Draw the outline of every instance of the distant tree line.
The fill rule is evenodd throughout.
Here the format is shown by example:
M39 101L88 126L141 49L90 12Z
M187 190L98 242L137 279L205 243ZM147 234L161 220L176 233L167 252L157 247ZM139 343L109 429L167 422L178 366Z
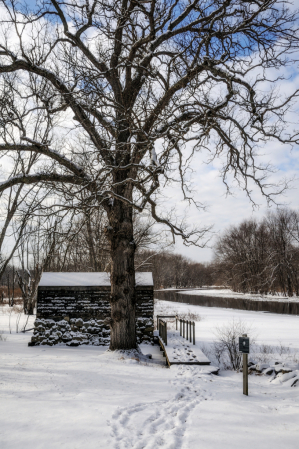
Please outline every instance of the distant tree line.
M212 264L207 264L195 262L181 255L166 251L156 253L153 251L141 251L136 258L136 267L140 266L139 271L152 271L155 282L155 289L166 288L187 288L209 286L213 284L214 280L214 269ZM140 264L140 260L142 260L143 264Z
M215 247L214 273L219 283L228 285L235 291L242 292L268 294L281 293L285 296L299 295L299 212L285 208L273 212L269 212L266 217L259 221L254 219L246 220L236 226L232 226L221 235Z
M192 288L215 285L224 285L238 292L268 294L282 293L286 296L299 295L299 212L288 209L280 209L275 212L271 212L262 220L250 219L228 229L219 237L214 249L216 254L212 263L201 263L195 262L182 255L173 253L166 235L155 229L153 220L136 214L134 218L135 266L137 271L152 271L156 289L165 288ZM3 287L0 292L0 301L5 293L13 304L14 292L23 295L24 304L28 304L28 310L32 314L35 303L36 289L43 271L82 272L110 271L109 245L105 232L107 222L104 215L100 209L94 209L92 215L88 212L73 216L71 220L59 219L46 215L36 215L27 220L21 228L22 233L20 238L20 227L14 226L16 246L6 257L3 251L0 263L0 282Z
M49 219L47 215L43 216L37 215L27 222L21 237L15 231L15 239L18 239L18 245L13 254L14 259L7 259L3 253L3 268L0 278L3 294L13 303L14 292L23 296L24 302L29 304L31 313L34 306L35 291L43 271L64 272L83 272L110 271L110 264L109 245L105 231L107 222L102 211L95 209L92 214L86 213L74 216L71 221ZM167 236L159 230L155 229L153 220L145 217L141 217L137 214L134 218L134 241L136 246L135 259L136 271L149 271L153 272L156 288L176 288L199 287L213 284L213 272L211 264L204 264L195 262L183 256L172 252Z

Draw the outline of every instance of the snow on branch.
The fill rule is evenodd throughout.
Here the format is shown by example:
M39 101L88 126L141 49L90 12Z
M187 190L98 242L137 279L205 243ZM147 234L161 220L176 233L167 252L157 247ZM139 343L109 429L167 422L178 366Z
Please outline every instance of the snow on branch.
M75 176L67 175L61 175L53 173L37 173L30 175L23 175L23 174L13 177L6 181L0 183L0 193L8 188L9 188L19 184L36 184L41 182L52 183L63 183L78 184L82 184L83 180Z

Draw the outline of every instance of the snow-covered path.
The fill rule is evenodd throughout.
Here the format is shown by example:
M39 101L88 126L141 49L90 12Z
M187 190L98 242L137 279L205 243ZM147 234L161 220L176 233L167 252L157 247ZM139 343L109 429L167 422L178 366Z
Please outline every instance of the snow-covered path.
M188 363L194 363L205 365L209 365L210 363L209 359L205 356L198 346L194 345L180 335L179 331L173 330L168 330L167 335L167 344L165 347L163 340L161 340L162 344L167 354L167 357L171 365L173 364Z
M112 420L108 422L112 429L112 434L115 440L114 449L134 448L139 449L145 448L148 449L154 449L158 447L180 449L184 447L189 415L197 406L201 402L211 397L212 393L203 388L200 388L197 384L198 377L211 377L206 374L200 375L199 369L186 371L185 367L181 366L175 370L174 379L169 382L173 387L173 394L167 399L149 403L140 403L133 406L118 408L116 412L112 415Z

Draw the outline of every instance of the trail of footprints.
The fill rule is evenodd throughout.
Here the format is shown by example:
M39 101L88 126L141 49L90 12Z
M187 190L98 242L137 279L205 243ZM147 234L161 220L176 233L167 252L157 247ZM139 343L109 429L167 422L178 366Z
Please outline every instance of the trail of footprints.
M113 437L115 449L155 449L160 447L167 449L181 449L183 446L183 439L187 424L189 414L200 401L209 399L210 393L195 384L197 379L200 376L198 367L187 367L183 366L179 367L176 379L172 382L174 386L181 386L180 391L171 399L167 401L161 401L150 403L137 404L133 406L120 408L114 413L111 420L107 423L111 428L111 436Z
M188 361L197 362L198 360L196 355L192 350L192 346L187 343L181 341L181 339L177 339L174 335L172 338L172 346L174 347L173 352L173 356L174 360L184 361Z

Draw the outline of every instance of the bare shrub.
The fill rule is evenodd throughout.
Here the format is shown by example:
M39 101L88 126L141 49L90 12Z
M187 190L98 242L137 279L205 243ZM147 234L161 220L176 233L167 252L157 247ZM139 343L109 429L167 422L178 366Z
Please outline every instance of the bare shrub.
M273 353L274 355L277 351L277 348L271 346L269 345L263 344L259 346L257 345L253 350L253 351L255 354L255 361L257 362L264 363L268 363L273 357Z
M197 313L189 310L188 311L180 312L176 309L171 308L171 302L170 304L165 306L160 303L156 302L155 303L154 324L154 328L157 329L157 315L166 315L179 316L177 317L185 320L196 321L202 321L202 317ZM171 318L173 319L167 319L168 327L168 329L175 329L176 325L176 321L175 318Z
M223 351L223 344L220 342L214 342L213 347L213 349L214 355L216 359L219 366L223 365L222 361Z
M250 335L251 339L251 344L254 344L255 337L252 334L253 330L251 326L241 320L233 320L221 326L220 326L215 329L215 334L217 338L213 345L214 354L220 366L223 366L224 369L229 369L238 370L241 368L242 358L242 353L239 352L239 337L245 334Z
M299 356L297 352L294 354L293 353L292 362L298 364L299 364Z
M7 339L8 338L4 335L3 331L0 331L0 341L6 341Z
M256 345L253 349L255 360L256 362L265 363L270 363L279 360L286 362L292 362L296 363L297 359L297 355L290 347L283 345L280 340L278 346L273 346L264 344L260 345Z
M201 321L202 319L202 318L198 313L188 310L187 312L181 313L177 316L182 319L194 321Z
M285 355L289 355L290 353L290 348L286 346L283 345L281 341L279 341L279 345L277 349L277 351L280 356Z
M18 314L22 312L23 310L23 306L19 304L15 304L11 307L6 307L2 309L3 314L8 314L6 315L14 314Z
M23 305L21 304L15 304L11 307L3 307L2 310L3 315L8 315L8 319L9 331L10 335L12 332L12 324L15 323L16 333L20 332L19 331L19 327L22 315L23 309Z

